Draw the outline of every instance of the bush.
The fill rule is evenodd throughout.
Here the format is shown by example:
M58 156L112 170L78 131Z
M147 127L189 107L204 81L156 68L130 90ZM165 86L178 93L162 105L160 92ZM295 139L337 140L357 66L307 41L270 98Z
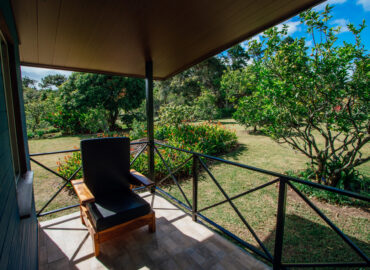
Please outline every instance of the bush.
M168 124L177 126L183 123L188 121L193 120L193 108L187 105L168 105L161 107L159 111L159 123L162 125Z
M142 106L137 109L130 111L126 112L122 115L120 117L121 122L127 126L129 128L134 128L134 123L137 122L144 122L146 119L146 115L144 114L144 110L143 106Z
M50 128L38 129L34 130L36 131L27 130L27 136L29 139L36 138L41 138L46 137L45 135L53 133L57 133L59 131L58 129L53 127L48 127Z
M166 141L172 146L191 151L198 152L210 155L215 155L228 152L237 146L237 138L235 132L230 131L220 124L203 123L201 124L183 124L177 127L169 125L158 126L155 130L155 138L159 140ZM157 147L161 154L167 165L169 165L172 170L184 162L191 155L184 152L179 151L164 147ZM148 174L148 157L146 151L133 163L133 168L145 174ZM156 153L155 158L155 174L157 179L161 179L168 174L168 170L160 157ZM192 162L188 162L182 169L178 171L177 175L184 177L191 176Z
M64 134L97 133L95 132L104 131L108 129L108 123L106 120L105 112L101 109L90 109L84 112L73 110L66 110L59 108L59 110L50 114L46 119L51 124L56 128L60 129Z
M74 152L70 155L65 156L63 160L59 160L57 163L58 167L57 168L57 172L61 175L67 179L72 176L75 171L82 165L81 157L81 153L79 150L78 152ZM82 169L72 178L75 179L79 179L83 177ZM66 185L70 188L72 188L70 182Z
M221 154L231 150L237 145L237 138L235 132L229 130L220 124L203 123L201 124L184 124L177 127L168 125L158 126L155 130L155 138L159 140L167 141L169 145L184 149L211 155ZM81 155L79 151L64 157L64 160L58 162L58 172L66 178L70 177L73 173L81 164ZM166 163L171 169L175 168L189 158L190 154L164 147L157 146L158 149ZM148 175L148 154L145 150L135 162L132 167L145 175ZM156 178L160 179L168 174L167 168L160 157L156 153L155 158L155 170ZM146 136L144 123L137 123L139 128L134 135L130 134L131 139L138 139ZM191 175L192 163L188 162L177 174L183 177ZM104 134L98 134L98 137L121 136L125 134ZM79 172L75 178L81 178L83 173ZM131 159L135 156L136 152L131 153ZM141 147L136 148L141 150Z
M132 124L132 129L130 132L130 139L133 140L134 140L146 137L147 133L146 126L146 122L142 122L135 120L134 120Z
M355 205L357 206L366 204L366 203L349 197L332 192L315 188L304 184L295 183L294 185L302 192L308 196L312 196L322 201L328 202L333 204L344 205ZM354 192L369 196L370 179L362 175L358 171L354 171L347 175L343 175L337 187L338 188L343 189ZM286 172L286 174L292 176L301 178L308 181L313 181L313 177L315 174L312 168L308 167L307 169L298 173L291 171Z
M227 129L220 123L215 124L206 122L208 123L194 124L184 124L177 127L170 125L165 125L157 127L155 131L155 138L159 140L166 140L171 145L181 148L211 155L216 155L230 151L237 143L237 137L235 133Z
M216 97L214 94L207 90L206 90L202 92L200 96L196 98L195 103L193 115L195 119L202 120L213 120L218 118L220 113L216 105Z

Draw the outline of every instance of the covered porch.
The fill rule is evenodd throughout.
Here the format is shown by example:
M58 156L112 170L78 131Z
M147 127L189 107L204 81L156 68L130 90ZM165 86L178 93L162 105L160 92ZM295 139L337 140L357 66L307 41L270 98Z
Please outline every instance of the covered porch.
M101 253L97 259L94 255L92 241L86 228L82 225L79 212L74 213L39 223L39 269L167 269L257 269L270 269L265 264L259 261L234 244L208 228L202 224L193 222L191 216L166 200L158 194L153 194L145 192L140 195L151 204L153 209L156 213L157 223L157 232L153 234L147 234L148 227L143 227L133 232L123 234L113 240L102 244Z
M185 162L193 162L191 199L186 197L174 175L177 169L168 168L168 178L179 188L184 200L180 201L172 197L177 205L171 204L159 195L164 194L159 187L162 180L156 182L155 193L139 193L151 204L157 215L157 234L147 234L145 227L102 244L101 257L95 258L93 254L91 240L77 213L40 222L38 231L20 234L14 229L21 218L15 195L22 181L14 183L14 172L10 169L12 161L11 149L6 149L2 174L6 188L0 190L2 197L11 198L0 206L8 211L6 218L2 217L0 229L9 235L1 234L1 243L5 248L0 250L0 267L11 268L18 264L27 265L27 252L38 250L38 265L40 269L265 269L269 268L237 246L235 242L267 261L276 269L284 269L288 267L310 267L369 266L369 258L307 198L294 188L293 182L369 202L369 198L258 168L198 153L187 151L191 156ZM1 112L4 122L12 120L16 124L11 134L7 125L3 125L1 139L7 144L12 137L20 150L13 156L22 158L24 165L18 172L22 176L31 171L30 162L34 162L64 180L59 191L53 195L45 206L35 213L31 182L26 188L29 199L22 203L33 210L24 216L36 224L36 218L76 207L72 205L44 213L45 208L72 179L67 179L38 162L34 157L41 155L75 152L79 149L29 155L28 151L20 75L20 65L146 78L147 139L133 161L145 150L148 154L149 179L155 180L155 154L162 158L156 146L172 148L177 151L185 151L175 147L155 143L154 134L153 79L166 79L226 49L323 1L319 0L247 1L117 1L111 2L91 1L44 1L12 0L1 5L0 29L12 53L8 77L12 79L8 92L14 92L12 102L18 106ZM282 256L286 202L288 186L294 190L362 260L357 262L299 263L284 263ZM277 201L275 242L273 251L266 248L234 203L235 199L274 184L279 184ZM272 178L266 183L232 196L224 191L203 160L210 160L268 175ZM228 203L257 242L260 249L246 242L206 217L200 212ZM198 209L198 167L207 172L223 196L218 203ZM200 223L205 222L223 233L226 239ZM40 242L26 241L37 235ZM35 257L31 254L35 266Z

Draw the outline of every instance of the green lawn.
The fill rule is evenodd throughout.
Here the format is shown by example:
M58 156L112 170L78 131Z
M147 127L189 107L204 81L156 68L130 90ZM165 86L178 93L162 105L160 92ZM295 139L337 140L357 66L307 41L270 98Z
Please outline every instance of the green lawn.
M299 197L289 189L287 203L287 212L283 254L284 262L361 261L358 257ZM287 146L278 144L266 136L250 134L231 120L224 120L223 122L228 128L235 129L237 133L240 147L233 152L222 157L226 159L282 173L288 170L302 170L308 160L302 155L292 150ZM278 185L273 185L235 200L235 204L262 241L273 255L277 202ZM365 209L350 207L342 207L328 204L312 199L317 206L360 247L368 254L370 253L370 213L369 208ZM274 178L223 164L211 163L210 167L212 172L221 185L230 197L234 195L267 182ZM256 242L228 203L202 213L243 239L258 247ZM52 191L57 189L62 180L58 180L37 166L33 165L35 173L35 193L37 210L52 195ZM30 140L29 144L31 153L69 149L79 146L80 136L38 140ZM224 199L221 193L209 177L203 171L200 175L198 205L199 209ZM68 190L60 194L47 210L77 202L76 198ZM37 159L52 167L56 168L56 161L64 155L38 157ZM182 196L175 185L163 187L171 194L183 201ZM191 181L185 180L180 183L190 200L192 190ZM361 172L370 177L370 163L360 166ZM369 146L365 151L370 152Z

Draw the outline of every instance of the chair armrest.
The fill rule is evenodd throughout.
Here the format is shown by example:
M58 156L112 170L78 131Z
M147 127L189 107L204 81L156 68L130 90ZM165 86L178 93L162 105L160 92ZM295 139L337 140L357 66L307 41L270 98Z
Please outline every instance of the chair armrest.
M84 182L83 179L78 179L76 180L72 180L71 182L74 189L79 199L80 203L80 204L84 205L84 204L93 202L95 201L95 197L94 196Z
M143 185L147 187L149 186L153 186L154 184L154 182L153 182L149 179L140 173L133 169L131 169L130 172L130 181L133 185L137 185L138 186Z

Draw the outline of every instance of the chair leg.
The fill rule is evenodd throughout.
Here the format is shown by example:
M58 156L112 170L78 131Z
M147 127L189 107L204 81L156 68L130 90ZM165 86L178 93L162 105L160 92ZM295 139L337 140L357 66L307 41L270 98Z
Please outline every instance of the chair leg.
M80 208L80 216L82 224L86 226L83 216L83 211L81 205Z
M149 224L149 231L150 233L154 233L156 230L156 224L155 213L153 213L151 222Z
M99 238L97 233L92 236L93 243L94 253L95 257L97 257L100 253Z

